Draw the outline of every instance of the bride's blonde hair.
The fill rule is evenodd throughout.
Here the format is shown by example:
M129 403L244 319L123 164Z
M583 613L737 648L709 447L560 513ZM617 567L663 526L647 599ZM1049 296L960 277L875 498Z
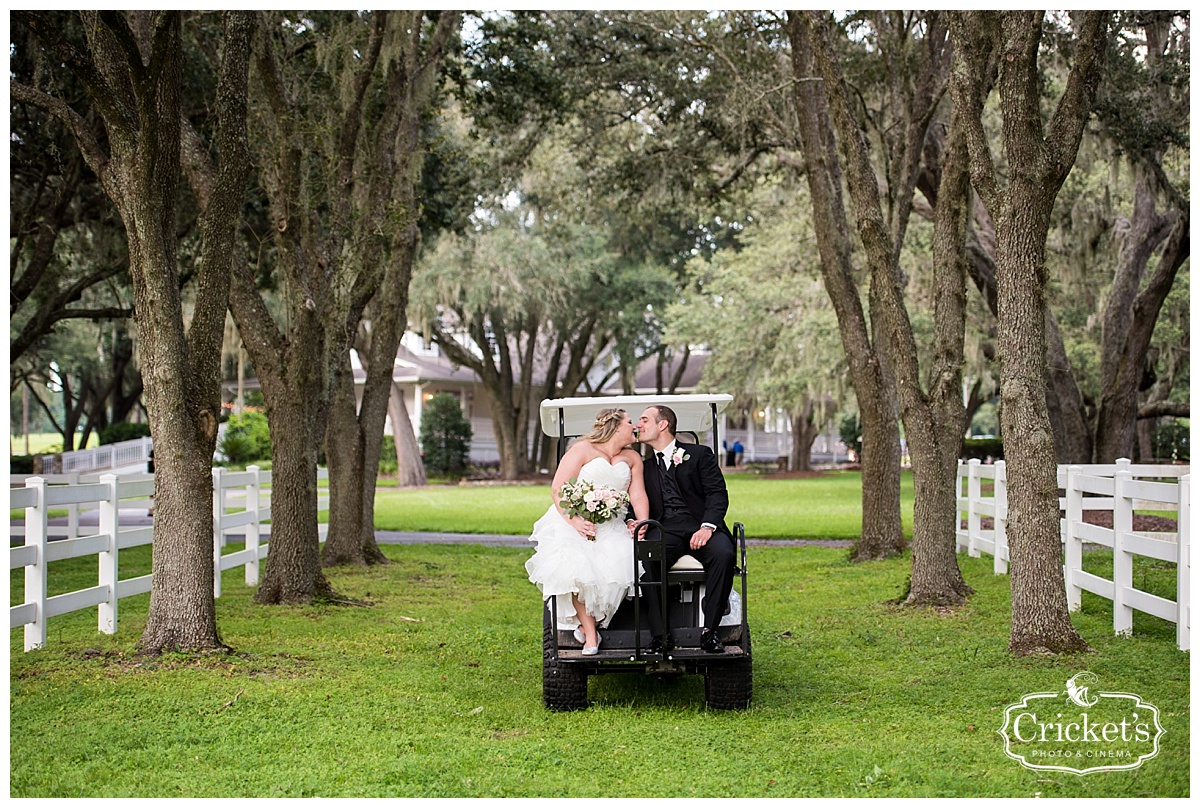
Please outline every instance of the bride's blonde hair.
M598 414L591 431L582 438L594 444L602 444L611 439L624 421L627 414L626 410L618 408L604 408Z

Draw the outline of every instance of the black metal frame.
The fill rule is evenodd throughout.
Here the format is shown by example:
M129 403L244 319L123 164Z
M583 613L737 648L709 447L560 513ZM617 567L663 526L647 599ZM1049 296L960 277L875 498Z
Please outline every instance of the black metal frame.
M660 623L663 627L665 636L670 637L669 616L667 604L668 571L666 564L665 542L662 533L661 524L655 520L647 519L635 524L633 530L635 541L635 552L633 556L634 606L634 649L635 657L642 658L641 645L641 588L646 587L658 590L661 609ZM656 581L643 581L639 575L639 562L646 563L658 563L660 572ZM652 539L648 535L648 530L652 527L656 533Z

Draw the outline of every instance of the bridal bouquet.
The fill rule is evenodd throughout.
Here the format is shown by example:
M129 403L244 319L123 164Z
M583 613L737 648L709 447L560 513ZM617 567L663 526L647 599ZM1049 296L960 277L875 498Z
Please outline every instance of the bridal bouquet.
M629 501L629 494L625 491L573 478L564 483L559 493L560 503L568 518L578 515L596 524L608 521L621 513Z

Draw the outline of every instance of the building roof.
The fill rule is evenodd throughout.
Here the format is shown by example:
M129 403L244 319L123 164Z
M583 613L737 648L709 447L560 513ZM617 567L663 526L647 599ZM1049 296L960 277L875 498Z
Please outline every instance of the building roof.
M398 349L393 370L393 380L398 383L423 384L434 382L462 384L476 384L479 380L475 373L468 368L456 366L439 351L415 352L402 343ZM352 353L352 365L356 384L365 382L366 374L356 356Z
M687 363L680 381L674 392L678 394L684 394L696 392L709 352L693 350L687 357ZM651 356L644 360L639 366L635 376L635 394L654 394L658 392L657 375L657 356ZM664 385L668 385L683 359L683 355L675 354L663 368L662 376ZM621 393L619 382L606 388L602 392L609 394Z

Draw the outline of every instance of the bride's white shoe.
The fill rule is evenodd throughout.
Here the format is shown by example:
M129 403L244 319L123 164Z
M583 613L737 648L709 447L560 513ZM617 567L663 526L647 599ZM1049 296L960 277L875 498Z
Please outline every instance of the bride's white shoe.
M585 646L582 650L582 655L594 655L598 654L599 647L601 643L601 637L597 633L597 641L595 646Z
M585 643L585 636L581 629L577 627L573 631L573 636L576 641L582 645Z

